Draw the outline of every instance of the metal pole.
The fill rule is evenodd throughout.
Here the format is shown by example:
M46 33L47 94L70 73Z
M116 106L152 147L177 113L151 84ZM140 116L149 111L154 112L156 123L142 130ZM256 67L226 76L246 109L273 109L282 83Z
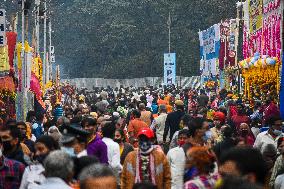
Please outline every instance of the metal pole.
M49 68L50 66L49 71L49 79L53 80L52 79L52 67L51 56L51 52L52 38L52 29L51 22L51 18L49 18Z
M25 16L24 12L25 12L24 6L25 4L25 0L22 0L22 33L22 50L21 55L22 65L22 69L21 73L22 77L22 89L21 93L22 97L21 108L21 120L24 120L25 114L25 110L26 93L26 81L25 83L26 77L26 71L25 54Z
M40 39L39 35L39 31L40 27L39 22L39 18L40 4L40 0L37 0L36 3L37 8L36 15L36 54L38 55L40 54L40 50L39 45L40 47L39 42L40 44L39 37Z
M168 20L169 18L168 23L168 36L169 40L168 43L169 47L168 48L170 54L171 50L171 15L169 11L169 16Z
M46 7L46 0L44 3L44 48L43 63L43 86L45 85L47 81L46 80L46 70L47 66L46 59L46 36L47 38L46 33L47 27L46 29L47 22L47 18L46 9L47 5Z

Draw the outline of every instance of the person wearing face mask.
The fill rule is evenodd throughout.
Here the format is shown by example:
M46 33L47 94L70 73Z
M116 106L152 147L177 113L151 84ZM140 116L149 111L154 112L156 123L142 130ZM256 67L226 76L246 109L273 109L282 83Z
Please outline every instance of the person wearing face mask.
M21 143L25 144L28 147L29 151L34 153L35 152L34 147L34 143L35 145L34 141L33 141L30 139L28 139L27 132L27 126L25 122L17 122L17 128L20 130L21 134Z
M171 168L171 174L172 178L171 183L171 189L178 189L182 188L184 183L183 176L185 165L186 158L184 150L182 147L185 144L189 137L189 133L188 129L184 129L184 130L179 131L178 136L178 141L177 139L178 146L174 148L170 149L167 155L168 160Z
M25 168L24 164L14 160L6 158L3 154L3 144L1 138L0 139L0 188L11 189L18 189L20 185L23 173Z
M52 137L44 135L37 139L35 143L35 153L33 158L34 160L34 164L30 165L25 169L21 183L20 188L18 189L32 189L37 186L41 184L45 179L44 171L43 162L47 156L51 151L59 149L59 145L58 144Z
M276 160L274 166L272 170L272 174L271 175L269 184L270 188L274 188L276 178L284 171L284 137L280 137L277 141L277 147L280 154L280 155Z
M249 124L243 123L241 123L239 133L239 137L241 137L245 143L245 144L249 146L253 146L255 139L255 138L251 130L248 125Z
M126 138L123 130L121 129L116 129L115 134L114 141L118 143L120 148L120 162L122 166L124 163L124 161L127 155L134 150L134 148L129 143L125 142L125 138Z
M169 163L164 153L158 150L153 146L154 132L149 128L142 128L138 134L139 146L138 150L129 153L126 158L123 167L121 178L121 189L132 189L135 183L148 182L152 183L157 186L158 189L171 189L171 173Z
M71 126L64 126L62 136L59 141L59 142L61 145L61 150L65 152L71 156L72 157L78 157L87 156L87 151L85 150L87 139L88 134L89 136L89 132L83 129L78 125L74 124L69 125Z
M2 140L3 148L3 153L5 156L6 157L10 159L16 160L26 165L27 165L27 162L25 160L26 155L25 157L24 151L20 142L21 134L20 130L18 128L14 127L2 127L0 131L0 136Z
M280 116L273 116L269 118L266 123L269 125L269 129L259 134L258 135L253 146L261 151L263 151L264 146L265 146L268 144L274 144L275 147L277 147L277 141L280 136L281 138L282 132L282 120Z

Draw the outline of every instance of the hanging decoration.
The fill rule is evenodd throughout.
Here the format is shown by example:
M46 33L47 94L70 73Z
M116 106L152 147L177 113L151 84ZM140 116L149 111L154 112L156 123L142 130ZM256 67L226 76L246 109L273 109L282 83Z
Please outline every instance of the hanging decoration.
M14 59L14 55L16 44L17 37L17 33L13 32L6 32L7 43L8 47L8 53L9 61L10 69L10 73L14 73L13 67L14 69L14 62L13 64Z
M254 57L248 58L244 60L239 62L239 65L242 71L242 75L244 79L244 90L245 96L249 99L255 98L259 99L263 96L270 95L276 97L278 96L280 89L280 74L279 70L280 70L281 61L276 57L270 57L267 55L260 56L260 53L255 53Z

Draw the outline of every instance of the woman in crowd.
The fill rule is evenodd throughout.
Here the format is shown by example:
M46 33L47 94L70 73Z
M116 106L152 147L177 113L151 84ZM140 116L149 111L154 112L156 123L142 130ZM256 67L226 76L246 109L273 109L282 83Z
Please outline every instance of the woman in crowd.
M254 135L251 130L247 123L241 123L239 129L239 133L238 133L240 137L241 141L244 141L245 145L252 146L253 146L255 139Z
M130 144L125 141L125 135L122 129L116 129L115 134L114 141L118 143L120 148L120 162L122 166L123 164L125 159L129 152L133 151L134 149Z
M216 158L213 152L206 147L191 147L187 153L187 168L196 168L197 172L197 176L190 180L185 183L185 189L213 189L217 180L220 178L217 174L212 174L214 170L216 162Z
M59 145L58 144L53 138L49 136L44 135L37 139L35 143L35 153L34 158L35 164L29 166L25 169L20 187L20 189L31 189L39 185L45 180L44 171L45 171L43 165L42 165L44 160L51 151L59 149Z

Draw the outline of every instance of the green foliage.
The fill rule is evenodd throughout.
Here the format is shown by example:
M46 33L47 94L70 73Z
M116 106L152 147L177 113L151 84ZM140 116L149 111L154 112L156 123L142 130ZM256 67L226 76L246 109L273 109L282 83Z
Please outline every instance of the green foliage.
M236 4L237 0L67 0L51 0L51 4L53 28L53 40L55 48L56 58L56 63L61 65L63 76L74 77L94 77L117 78L127 78L153 76L163 76L163 53L168 52L168 28L167 24L169 11L171 12L171 29L172 33L171 38L171 51L177 53L177 74L185 76L199 75L199 43L197 31L205 29L212 25L221 21L221 19L234 18L236 14Z

